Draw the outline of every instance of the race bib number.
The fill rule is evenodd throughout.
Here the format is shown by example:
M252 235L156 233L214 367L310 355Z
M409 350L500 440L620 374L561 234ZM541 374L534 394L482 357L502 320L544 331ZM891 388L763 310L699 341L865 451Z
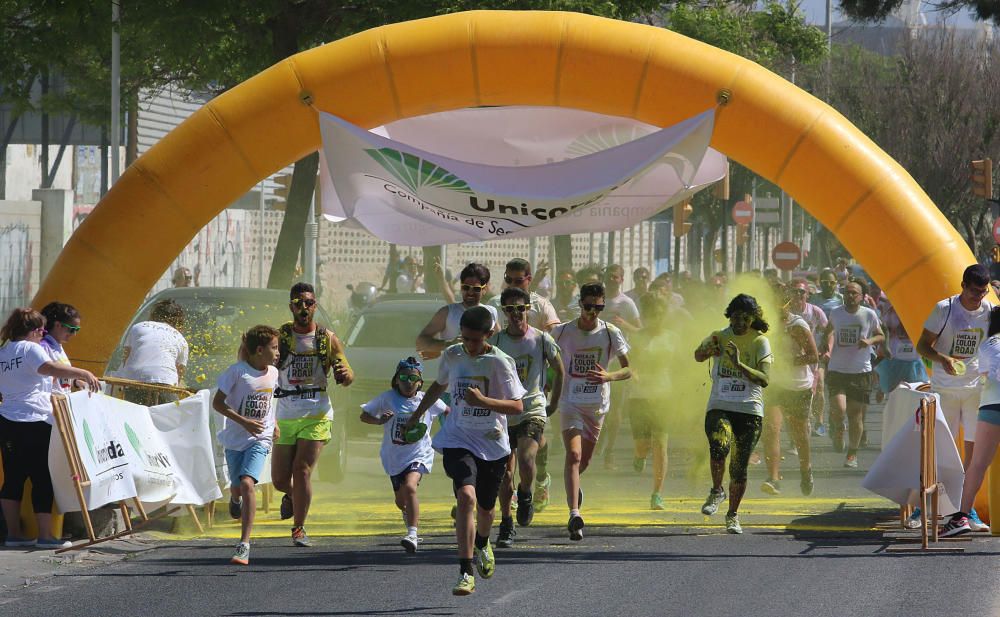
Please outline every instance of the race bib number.
M600 406L603 402L604 384L600 382L592 383L582 379L572 379L569 386L568 398L569 402L580 405L589 406Z
M914 351L914 347L913 343L907 340L907 341L900 343L898 351L899 354L912 354Z
M247 418L258 420L264 419L268 414L270 410L272 398L272 389L268 388L266 389L258 390L246 396L241 415Z
M715 389L715 396L722 400L737 402L742 402L748 400L750 389L750 385L746 380L734 378L720 378L716 384Z
M861 327L856 325L840 328L837 330L837 340L838 346L845 347L856 347L860 339Z
M409 414L398 414L393 418L391 430L391 440L394 445L406 445L405 434L405 424L409 418Z
M492 410L469 405L466 399L466 394L469 388L477 388L483 395L487 395L486 378L457 379L453 392L452 403L458 424L462 428L475 430L490 431L496 427L496 419Z
M982 333L981 329L966 329L956 333L953 344L951 355L956 358L966 359L975 356L978 348Z

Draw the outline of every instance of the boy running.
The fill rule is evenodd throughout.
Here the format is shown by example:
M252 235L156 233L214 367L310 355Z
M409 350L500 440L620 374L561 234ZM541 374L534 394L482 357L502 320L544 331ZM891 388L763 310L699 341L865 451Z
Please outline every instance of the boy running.
M278 438L273 401L273 393L278 380L278 370L275 366L279 353L279 332L269 326L259 325L250 329L244 336L242 355L246 358L229 367L219 378L217 391L213 401L213 408L225 417L222 429L216 434L225 451L225 456L230 476L230 515L241 520L241 537L230 563L245 565L249 563L249 542L256 510L255 488L272 445L272 439Z
M485 307L473 307L463 313L460 322L462 343L448 347L442 355L437 379L404 426L409 431L447 388L451 395L451 409L442 428L433 439L433 448L442 453L445 472L452 480L457 503L456 530L461 577L453 589L453 595L468 595L476 591L472 566L474 553L476 568L482 578L491 578L495 570L495 559L489 542L497 497L510 452L506 415L519 415L523 410L522 399L526 393L519 380L514 360L486 340L494 325L494 317Z
M420 439L412 443L406 440L403 428L425 395L420 391L423 384L421 363L412 356L399 362L391 381L391 388L374 399L362 405L361 421L368 424L386 425L379 455L384 469L389 476L395 496L395 504L402 511L408 534L401 539L401 544L408 553L415 553L420 542L418 535L419 505L417 495L417 488L423 475L431 472L434 455L429 434L425 433ZM447 407L440 401L435 401L420 421L428 426L437 415L447 412Z
M581 287L579 304L581 309L580 319L555 326L552 334L567 360L565 364L565 379L562 390L560 410L566 454L564 473L567 503L570 511L568 526L570 540L582 541L584 524L580 511L582 496L579 477L588 467L610 406L610 382L626 380L631 377L628 357L629 345L618 328L597 318L604 309L605 290L601 283L587 283ZM605 368L613 358L618 358L621 369L609 373Z
M511 286L504 290L500 297L500 307L508 323L504 330L491 337L490 342L513 358L521 384L528 392L523 399L524 413L508 419L510 448L517 451L516 463L519 473L519 483L517 487L517 521L519 526L530 526L534 512L531 490L536 478L536 458L542 441L547 419L557 407L563 379L563 366L557 345L550 335L528 324L531 304L529 293L523 289ZM515 533L511 509L514 492L513 475L516 458L509 457L499 496L502 516L497 543L497 547L506 548L512 546ZM552 402L547 405L544 393L547 367L552 367L555 377L552 392Z

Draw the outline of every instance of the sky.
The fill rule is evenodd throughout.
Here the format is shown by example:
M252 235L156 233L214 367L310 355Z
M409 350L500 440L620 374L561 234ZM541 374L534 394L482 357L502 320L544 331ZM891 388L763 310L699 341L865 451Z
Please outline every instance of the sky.
M977 23L969 15L969 11L964 10L954 15L949 16L935 10L925 2L923 7L928 23L936 23L947 17L949 23L967 27ZM802 8L806 14L808 22L820 25L825 24L826 14L826 0L802 0ZM839 1L833 0L834 24L843 20L843 16L839 12L837 6Z

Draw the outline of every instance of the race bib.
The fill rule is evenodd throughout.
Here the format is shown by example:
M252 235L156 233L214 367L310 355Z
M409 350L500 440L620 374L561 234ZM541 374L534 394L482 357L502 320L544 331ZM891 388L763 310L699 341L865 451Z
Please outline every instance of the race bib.
M530 372L533 360L529 354L514 358L517 373L522 386L527 387Z
M837 330L837 340L838 346L845 347L856 347L860 339L861 327L857 325L840 328Z
M397 414L393 419L393 423L391 429L391 440L394 445L407 445L405 438L405 425L409 418L409 414Z
M750 385L746 380L735 378L719 378L715 385L715 397L725 401L742 402L748 400L750 389Z
M982 334L982 330L973 328L975 329L968 329L957 332L954 339L951 353L952 357L965 359L975 356L977 351Z
M600 360L601 352L601 348L592 348L575 351L570 360L570 375L574 377L584 377L588 371L595 370Z
M477 388L482 394L487 395L486 378L466 378L456 380L455 387L453 391L452 403L458 424L462 428L486 432L495 429L497 422L495 416L491 409L470 406L466 400L466 393L470 387Z
M584 406L600 406L603 402L603 394L604 384L600 382L592 383L582 379L572 379L569 385L568 400L572 403Z

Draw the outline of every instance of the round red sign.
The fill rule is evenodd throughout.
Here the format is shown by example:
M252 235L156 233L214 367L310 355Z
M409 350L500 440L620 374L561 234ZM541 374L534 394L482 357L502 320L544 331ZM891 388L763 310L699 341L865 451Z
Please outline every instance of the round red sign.
M1000 216L995 221L993 227L993 236L996 242L1000 245Z
M733 207L731 213L733 221L737 224L742 225L750 224L753 218L752 205L744 201L738 201Z
M790 271L796 268L801 262L801 251L799 247L792 242L783 242L776 245L772 251L772 260L775 266L784 271Z

